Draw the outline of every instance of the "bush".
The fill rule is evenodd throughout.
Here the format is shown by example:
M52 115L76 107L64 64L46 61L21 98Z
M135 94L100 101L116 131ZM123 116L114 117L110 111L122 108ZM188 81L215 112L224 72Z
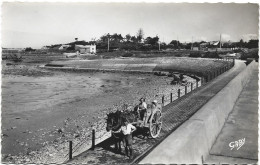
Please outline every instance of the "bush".
M206 52L204 56L202 57L205 58L220 58L219 54L217 53L219 52Z
M191 52L189 56L190 57L195 57L196 58L201 57L201 53L199 52Z
M122 57L132 57L134 55L132 53L128 52L124 54L123 53Z
M182 57L183 55L183 54L179 52L174 55L176 57Z
M243 52L241 56L241 60L247 60L247 58L255 58L253 59L258 60L259 56L258 55L258 49L251 49L253 50L249 50L247 53Z

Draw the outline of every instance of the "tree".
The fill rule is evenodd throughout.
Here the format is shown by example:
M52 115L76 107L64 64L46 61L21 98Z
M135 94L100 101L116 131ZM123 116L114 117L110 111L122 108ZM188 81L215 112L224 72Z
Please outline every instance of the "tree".
M117 43L119 42L124 38L120 35L122 34L118 34L116 33L112 35L111 36L111 40L116 42Z
M129 34L128 33L125 37L127 41L127 42L131 40L131 35Z
M179 49L183 48L183 45L180 41L176 40L172 40L169 44L170 47L172 48Z
M104 35L100 37L100 42L105 43L103 42L107 42L108 38L107 34L104 34Z
M249 42L247 44L247 48L258 48L258 44L259 40L251 40L253 39L249 40Z
M242 38L239 42L239 47L244 47L245 45L245 44L244 42Z
M35 51L35 49L33 49L30 47L26 47L25 49L26 53L28 51Z
M145 44L155 45L158 44L159 38L158 36L154 37L147 37L145 40Z
M172 40L169 44L173 45L173 49L174 48L176 49L180 47L180 42L177 40Z
M142 28L140 28L137 33L137 37L136 37L138 42L141 42L144 36L144 33Z
M135 36L131 36L131 41L135 43L136 42L138 42L137 38Z

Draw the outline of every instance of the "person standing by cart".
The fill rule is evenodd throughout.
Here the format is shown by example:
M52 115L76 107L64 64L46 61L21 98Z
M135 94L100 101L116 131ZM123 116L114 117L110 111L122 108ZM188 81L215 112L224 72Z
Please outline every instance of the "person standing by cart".
M147 110L145 117L144 123L146 124L146 123L150 122L150 119L153 114L154 113L159 109L160 111L160 106L159 108L157 100L153 100L151 105L150 106Z
M131 160L133 157L133 152L132 145L133 141L132 138L132 134L136 129L136 127L132 125L132 124L128 122L126 118L123 118L123 123L121 127L118 131L112 131L113 133L117 133L122 132L123 134L123 142L125 145L125 152L127 157L128 155ZM129 155L128 153L129 150Z
M138 106L137 112L138 112L139 119L143 121L144 117L145 113L146 115L147 105L145 101L145 98L142 98L139 100L140 102Z

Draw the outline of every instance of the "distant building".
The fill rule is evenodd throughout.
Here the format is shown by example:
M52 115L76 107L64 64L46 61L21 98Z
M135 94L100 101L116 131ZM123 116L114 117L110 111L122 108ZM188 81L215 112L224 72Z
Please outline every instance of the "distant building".
M72 46L69 45L62 45L57 49L61 50L65 50L70 47Z
M45 50L49 49L49 47L48 46L44 46L40 49Z
M57 50L55 51L60 50L61 45L54 45L49 48L52 50Z
M2 59L19 59L22 57L21 53L25 50L22 48L2 48Z
M208 42L204 42L206 43L201 43L199 49L205 51L207 51L209 44Z
M209 45L212 45L214 47L220 47L220 41L213 41L209 43L211 44Z
M231 48L230 48L232 43L231 42L223 43L219 42L221 41L212 41L210 42L205 42L200 44L199 46L199 50L206 51L229 51L233 49ZM220 45L221 43L221 47Z
M81 54L87 54L91 53L92 54L96 54L96 45L75 45L75 50L79 52Z
M198 51L199 49L199 47L192 47L192 50Z

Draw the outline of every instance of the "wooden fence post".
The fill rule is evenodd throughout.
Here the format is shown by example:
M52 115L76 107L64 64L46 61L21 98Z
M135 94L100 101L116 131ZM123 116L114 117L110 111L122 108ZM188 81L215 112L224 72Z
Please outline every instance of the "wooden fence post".
M170 96L170 100L172 103L173 99L172 101L172 96L173 94L171 92Z
M92 129L92 145L91 149L94 150L95 148L95 129Z
M69 160L73 159L72 158L72 141L69 141Z
M178 89L178 98L180 98L180 89Z
M193 83L191 83L191 92L193 89Z
M185 96L187 93L187 86L185 86Z
M196 80L196 88L198 88L198 80Z
M164 94L162 97L162 106L164 106Z

